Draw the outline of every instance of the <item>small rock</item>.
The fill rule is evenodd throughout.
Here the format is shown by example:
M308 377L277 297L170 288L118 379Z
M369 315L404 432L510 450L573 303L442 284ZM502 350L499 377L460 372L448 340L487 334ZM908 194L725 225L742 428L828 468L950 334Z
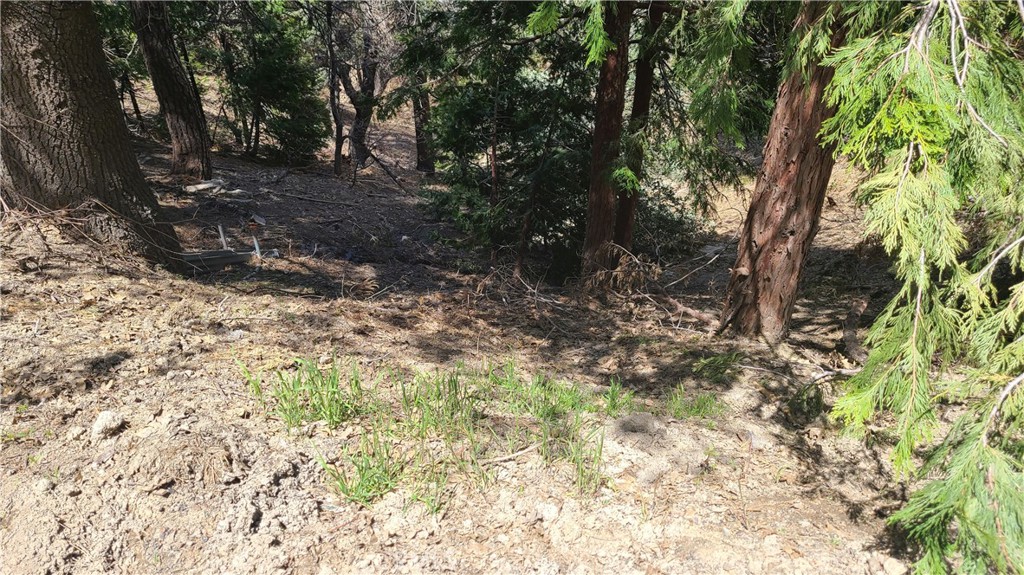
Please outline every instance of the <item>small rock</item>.
M66 434L66 438L71 441L79 440L84 437L87 431L84 427L78 426L74 426L69 428Z
M92 429L92 438L94 441L110 437L117 434L123 428L125 421L122 415L116 412L107 410L100 413L94 423Z
M33 489L36 493L41 494L47 493L52 490L55 486L54 482L48 478L41 478L33 485Z
M559 512L559 507L552 503L543 502L545 503L537 503L536 510L537 514L543 523L548 524L557 519Z
M81 489L76 485L72 483L62 483L58 488L58 492L63 495L69 497L76 497L82 493Z
M892 557L887 557L882 564L882 568L886 575L904 575L908 572L908 568L900 561Z

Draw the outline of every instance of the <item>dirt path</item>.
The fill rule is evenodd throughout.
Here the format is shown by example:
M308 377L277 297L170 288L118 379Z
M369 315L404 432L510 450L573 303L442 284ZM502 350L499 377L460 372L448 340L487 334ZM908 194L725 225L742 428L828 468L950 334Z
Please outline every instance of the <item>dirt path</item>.
M884 517L898 503L881 456L840 435L819 417L802 418L792 399L809 376L834 362L848 299L867 288L836 275L862 257L846 247L853 207L845 200L827 215L787 360L762 347L709 338L701 325L639 297L599 307L555 288L518 285L500 270L488 273L479 259L437 240L448 233L383 173L365 173L354 186L329 176L322 167L287 172L224 156L216 158L216 176L226 181L221 193L188 193L159 179L167 152L149 145L140 154L188 249L217 249L221 224L233 246L251 245L254 233L270 259L195 278L174 277L66 238L48 221L8 217L0 238L0 400L0 573L348 573L352 572L727 573L902 573L906 570L885 530ZM460 361L474 368L511 359L526 377L544 373L597 395L606 393L613 375L635 394L638 414L584 416L603 436L601 488L581 496L568 461L547 461L538 448L497 458L486 466L486 481L470 473L450 475L435 513L404 483L368 508L344 500L328 483L318 458L356 447L372 426L359 419L333 430L315 424L290 433L251 396L239 367L289 370L297 357L325 362L333 355L350 358L392 403L399 392L387 373L452 369ZM718 240L673 273L693 273L673 295L686 305L714 314L735 248L725 210ZM674 418L665 403L680 384L692 398L710 393L722 413ZM417 187L407 159L391 158L409 190Z

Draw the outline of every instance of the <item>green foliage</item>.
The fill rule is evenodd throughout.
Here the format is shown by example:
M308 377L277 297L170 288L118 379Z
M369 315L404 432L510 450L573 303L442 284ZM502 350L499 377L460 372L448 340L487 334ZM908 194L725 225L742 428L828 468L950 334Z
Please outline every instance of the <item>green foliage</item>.
M518 245L526 223L525 249L541 249L549 255L563 251L576 252L582 239L588 175L595 72L585 67L585 50L569 32L580 29L581 22L573 19L562 32L530 42L522 42L534 6L528 3L464 3L458 9L424 13L421 23L407 36L402 68L408 73L414 71L436 80L430 83L434 104L430 125L444 188L427 193L436 214L452 220L477 245L503 250ZM492 142L496 138L497 197L494 193L490 160Z
M221 17L230 22L217 29L218 49L208 52L206 56L221 74L222 88L227 104L235 113L231 127L238 141L250 152L258 150L264 134L270 137L277 153L290 163L307 161L322 148L331 131L326 101L320 95L323 78L311 55L313 33L304 21L303 11L279 0L253 3L224 5Z
M322 421L331 429L356 416L372 411L371 397L363 388L361 375L356 365L352 364L346 377L337 361L332 361L327 370L321 369L314 361L298 359L294 371L279 370L274 373L268 387L264 384L262 374L254 374L239 363L251 394L264 405L269 405L265 392L269 391L271 402L269 406L273 412L290 430L305 423Z
M1024 399L1017 375L1024 372L1024 287L1020 283L1001 291L994 280L999 267L1019 274L1023 255L1020 222L1024 213L1024 66L1020 16L1010 3L874 4L867 10L844 8L835 18L847 27L846 43L824 60L836 70L826 97L837 113L824 127L822 137L870 174L860 190L870 232L877 234L892 257L901 289L873 324L867 341L872 350L863 372L851 380L846 395L836 403L834 416L861 430L880 411L894 414L897 441L893 456L898 472L929 480L892 519L904 525L925 551L917 567L919 573L945 573L950 559L961 573L1008 572L1024 566L1024 503L1021 499ZM946 401L962 403L962 416L949 431L942 430L936 415ZM917 468L923 447L927 464ZM945 433L936 447L932 442L937 433Z
M623 388L621 381L618 377L612 377L608 388L602 396L604 403L604 411L609 417L616 418L625 413L630 413L634 411L636 407L636 401L633 391Z
M403 421L414 426L412 430L417 436L424 438L429 434L462 433L471 432L475 422L479 417L478 403L479 399L461 376L461 366L448 373L416 374L411 385L401 382L401 398Z
M728 383L734 379L737 369L736 365L742 358L742 354L738 352L729 352L702 358L694 362L693 367L694 373L701 377L712 384L719 385Z
M97 3L93 5L104 46L104 51L111 74L119 86L120 80L126 73L130 82L135 82L141 78L148 77L148 73L141 49L136 49L136 40L130 10L130 6L126 3Z
M666 403L667 410L675 419L686 419L691 418L712 419L724 413L725 407L723 403L719 401L716 395L712 393L700 393L693 397L688 396L684 386L680 384L671 393Z
M373 502L397 487L403 475L405 463L395 451L394 446L381 430L388 428L385 420L378 420L369 434L362 436L358 449L353 453L347 454L345 463L343 467L328 465L321 457L319 461L330 481L346 499L367 507Z

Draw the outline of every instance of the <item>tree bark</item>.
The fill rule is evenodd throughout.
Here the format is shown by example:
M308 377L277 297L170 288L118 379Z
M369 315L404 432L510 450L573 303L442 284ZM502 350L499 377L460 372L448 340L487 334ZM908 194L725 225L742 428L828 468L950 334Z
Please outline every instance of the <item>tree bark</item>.
M108 241L174 269L180 269L180 243L171 225L159 221L160 209L139 168L117 98L115 86L103 56L99 31L89 2L29 2L5 4L0 29L0 48L3 54L0 78L0 107L3 111L0 174L0 194L11 207L61 209L88 204L102 208L89 211L85 230L100 241Z
M205 118L198 94L177 54L166 6L163 2L140 1L130 3L135 30L140 40L144 56L171 139L172 152L171 173L209 180L213 173L210 154L210 142Z
M608 245L613 240L616 215L616 195L612 180L612 168L619 156L619 143L622 129L626 82L628 75L628 54L630 23L634 2L604 2L604 29L616 47L607 54L601 68L597 92L594 134L592 148L586 227L582 258L582 275L586 277L602 269L608 269L614 266L613 258Z
M657 46L647 45L640 54L636 64L634 76L634 94L628 128L630 134L639 134L646 130L653 94L655 58L657 53ZM638 191L623 189L618 191L618 205L613 242L628 250L632 249L635 219L639 198ZM652 3L644 34L649 42L661 25L668 7L667 2L659 0ZM640 148L627 156L627 166L638 178L642 178L644 159L644 150Z
M739 334L754 337L760 336L770 343L778 343L786 337L806 257L818 228L819 220L834 162L834 146L821 146L816 138L823 122L835 112L822 100L823 91L834 75L834 69L812 63L807 71L807 82L799 71L791 74L780 87L764 150L764 160L741 233L737 260L732 270L719 331L731 326ZM804 29L821 17L829 8L828 3L805 1L796 22L796 30ZM840 26L832 31L833 46L840 44L845 33Z
M428 128L430 119L431 107L429 93L422 87L426 82L426 78L416 76L418 87L412 98L417 159L416 170L424 173L431 174L435 172L435 160L433 152L432 138Z

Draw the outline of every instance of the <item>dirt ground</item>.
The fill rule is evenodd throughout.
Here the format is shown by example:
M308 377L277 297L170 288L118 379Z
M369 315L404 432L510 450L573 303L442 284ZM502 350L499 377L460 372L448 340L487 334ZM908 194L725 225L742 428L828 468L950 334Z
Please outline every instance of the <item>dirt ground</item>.
M707 335L707 325L652 298L622 295L601 303L576 296L572 289L526 284L444 239L452 233L426 214L418 197L408 127L397 123L380 132L377 148L400 182L375 168L360 173L356 183L331 176L326 164L288 170L221 153L215 156L215 177L225 181L221 191L188 192L163 176L170 160L165 147L139 141L139 159L188 250L219 249L219 224L234 249L260 242L263 260L190 278L171 275L72 237L73 222L11 216L3 220L0 238L0 573L585 573L905 573L906 553L884 522L904 494L890 478L883 446L868 449L818 416L802 417L792 402L805 382L826 369L848 366L837 348L852 297L870 296L867 324L888 289L885 263L869 250L850 248L862 232L846 176L837 178L813 254L789 345L776 349ZM358 443L366 426L310 427L290 433L250 395L239 364L255 370L288 369L297 357L322 361L333 356L351 358L365 374L485 365L512 359L527 374L547 374L600 393L615 375L636 394L641 411L616 418L594 415L604 437L600 490L581 496L566 464L546 464L535 450L494 462L487 485L456 476L446 488L446 502L435 514L402 485L368 508L344 500L328 483L317 457ZM716 235L691 258L668 266L661 280L676 302L715 315L729 274L744 198L732 196L720 204ZM663 409L667 395L680 383L694 393L714 393L726 410L718 417L674 419ZM711 378L698 362L726 355L734 361Z

